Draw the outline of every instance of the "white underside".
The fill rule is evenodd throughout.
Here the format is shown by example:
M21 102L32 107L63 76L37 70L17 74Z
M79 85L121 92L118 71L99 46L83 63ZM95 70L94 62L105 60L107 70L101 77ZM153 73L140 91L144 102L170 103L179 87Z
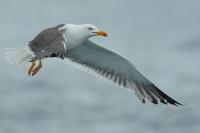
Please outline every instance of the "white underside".
M22 67L23 65L27 63L35 56L33 52L30 50L29 46L25 46L25 47L12 48L6 49L5 56L5 58L6 62L7 62L12 65L13 65L18 68Z

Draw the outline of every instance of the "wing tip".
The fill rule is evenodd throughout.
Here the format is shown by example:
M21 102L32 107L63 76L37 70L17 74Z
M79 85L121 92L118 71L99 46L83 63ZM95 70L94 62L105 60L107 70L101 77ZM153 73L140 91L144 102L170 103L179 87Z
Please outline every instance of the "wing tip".
M179 107L177 106L186 106L184 105L183 104L176 101L174 102L170 102L166 100L154 100L156 99L150 101L150 102L156 105L158 105L160 103L167 105L171 104L171 105ZM141 102L144 104L146 103L146 98L143 98Z
M140 97L142 97L142 103L146 103L145 100L147 100L154 104L158 104L161 103L166 105L169 104L176 106L185 106L182 103L178 102L172 98L170 97L159 89L159 88L152 83L148 84L150 85L143 84L139 84L137 81L136 85L137 89L141 90L139 91L140 93Z

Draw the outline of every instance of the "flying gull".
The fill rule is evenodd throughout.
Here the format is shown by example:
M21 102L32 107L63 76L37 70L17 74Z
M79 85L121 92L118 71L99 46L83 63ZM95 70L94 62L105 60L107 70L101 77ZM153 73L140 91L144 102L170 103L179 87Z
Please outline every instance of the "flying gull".
M37 74L42 67L42 59L47 58L56 57L62 59L67 59L74 63L78 64L96 73L101 76L114 82L121 86L134 90L137 96L142 103L145 103L146 99L150 101L155 104L161 103L166 104L178 105L182 105L182 104L173 99L163 92L155 85L141 74L134 66L131 62L117 53L101 46L98 44L90 40L91 37L96 36L102 36L106 37L107 33L99 30L96 26L89 24L83 24L79 25L71 24L61 24L54 27L48 28L42 31L31 41L24 47L9 49L6 53L6 58L7 62L16 66L20 66L26 62L30 62L31 64L28 70L28 75L33 76Z

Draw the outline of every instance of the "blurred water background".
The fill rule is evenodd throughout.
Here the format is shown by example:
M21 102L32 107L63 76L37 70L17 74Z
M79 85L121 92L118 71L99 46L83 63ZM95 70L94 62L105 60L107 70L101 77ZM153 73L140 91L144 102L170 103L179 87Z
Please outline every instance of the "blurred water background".
M157 132L162 133L186 133L190 132L195 133L200 133L200 106L199 108L200 96L199 92L200 86L200 63L199 59L200 55L200 0L194 0L116 0L42 0L0 0L0 89L0 133L104 133L131 133L135 132L144 133L153 133ZM141 104L133 93L102 80L97 79L90 75L77 69L65 64L62 60L54 59L45 61L43 70L35 77L28 77L27 72L27 67L18 70L4 62L3 57L5 48L16 47L25 45L44 28L54 26L61 23L77 23L75 24L90 23L109 33L109 38L96 37L92 39L99 42L106 47L114 50L125 56L150 79L165 92L180 102L192 108L192 111L182 108L162 105Z

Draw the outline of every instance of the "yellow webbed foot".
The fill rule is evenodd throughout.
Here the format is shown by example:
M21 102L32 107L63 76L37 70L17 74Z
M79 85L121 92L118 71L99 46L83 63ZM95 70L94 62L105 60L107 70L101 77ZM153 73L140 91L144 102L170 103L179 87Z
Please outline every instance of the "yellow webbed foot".
M31 76L32 71L36 63L35 62L34 60L28 70L28 75Z
M39 65L33 70L32 71L32 76L36 75L42 67L42 63L40 59L39 61Z
M37 74L42 67L42 63L40 59L39 61L39 63L35 68L35 64L37 63L33 62L32 61L32 65L30 67L28 72L29 76L33 76Z

